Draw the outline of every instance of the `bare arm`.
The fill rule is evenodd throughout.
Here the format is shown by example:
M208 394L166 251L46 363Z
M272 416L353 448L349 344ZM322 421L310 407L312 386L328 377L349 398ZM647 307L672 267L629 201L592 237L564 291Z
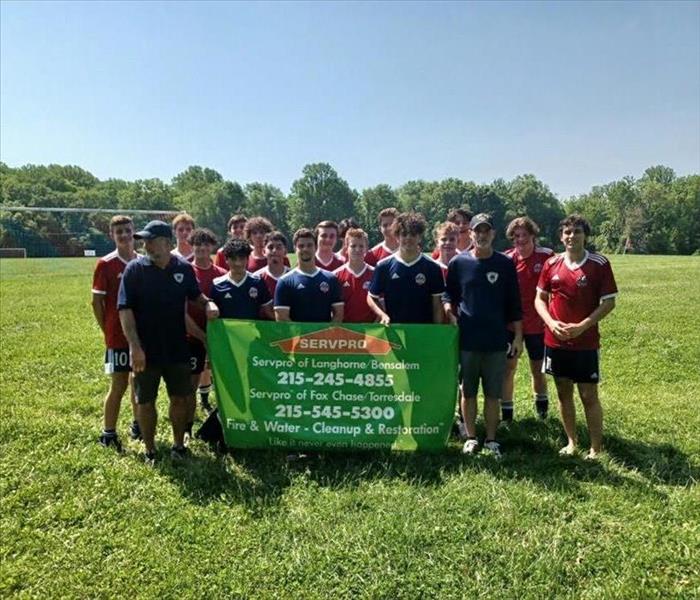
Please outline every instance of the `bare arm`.
M186 311L185 318L186 332L200 341L204 344L206 344L206 333L201 329L190 315Z
M138 336L134 314L132 309L123 309L118 312L123 332L129 344L131 356L132 368L134 373L142 372L146 366L146 358Z
M275 316L275 320L279 322L286 321L288 322L291 321L290 316L290 309L285 307L275 307L274 310Z
M445 314L443 308L441 297L443 295L433 295L431 299L432 299L432 306L433 322L437 324L443 324L444 322Z
M443 305L443 309L447 322L452 325L457 325L458 321L457 317L454 312L453 307L451 303L446 303L446 301Z
M379 319L379 323L386 326L390 324L390 318L380 305L377 298L376 300L371 294L367 294L367 303L371 310L376 314Z
M523 337L522 320L520 320L511 322L514 332L514 338L511 351L509 358L516 358L522 355L523 349Z
M344 315L344 303L339 303L332 305L332 317L331 322L338 323L342 322Z
M105 333L105 295L93 293L92 296L92 308L96 321L103 333Z
M275 320L275 314L272 306L272 302L268 302L268 303L262 306L260 310L261 315L264 319L269 320Z
M550 329L556 338L563 341L571 338L566 329L566 324L553 318L550 313L548 308L549 300L549 293L545 291L538 289L535 299L535 307L537 312L543 320L547 328Z

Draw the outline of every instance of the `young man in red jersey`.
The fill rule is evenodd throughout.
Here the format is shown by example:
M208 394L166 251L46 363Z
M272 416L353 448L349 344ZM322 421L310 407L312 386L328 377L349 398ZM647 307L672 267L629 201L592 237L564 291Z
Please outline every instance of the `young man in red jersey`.
M188 342L190 350L190 358L192 385L192 393L188 400L188 412L186 424L186 432L191 438L196 406L196 391L200 393L200 402L203 410L210 413L212 409L209 403L209 396L211 389L211 372L207 365L206 352L206 332L207 320L205 312L201 307L192 302L188 302L186 323L188 334ZM192 264L196 279L203 294L210 298L213 280L225 274L225 270L214 265L210 255L218 243L215 236L209 229L199 228L193 231L189 239L189 244L193 247L194 259Z
M380 211L378 215L379 228L384 240L370 249L365 257L365 262L371 266L375 266L381 260L393 254L398 250L399 242L394 232L394 222L399 213L397 209L393 207L389 207Z
M452 223L458 227L458 237L456 245L456 253L467 251L472 245L471 238L471 232L470 223L473 216L471 212L465 208L456 208L449 211L446 221ZM439 255L439 249L436 247L431 255L431 257L437 260Z
M458 226L448 221L437 225L434 230L434 235L435 249L438 253L435 259L441 267L443 275L446 279L447 267L450 261L457 253L457 243L460 231Z
M560 223L561 240L566 251L547 260L540 276L535 306L545 325L545 371L554 376L558 394L562 422L568 439L567 445L560 450L560 454L573 455L577 449L576 415L573 394L576 383L584 409L590 438L590 447L586 459L596 459L602 450L603 415L597 386L600 379L599 358L600 337L597 324L614 309L617 288L609 261L601 255L586 250L585 244L590 232L590 224L580 215L571 215Z
M193 248L188 240L195 227L195 221L188 213L180 213L172 220L172 226L176 241L176 246L170 253L191 263L194 259Z
M248 258L247 271L253 273L266 266L267 262L264 252L264 242L266 235L273 231L273 226L269 220L260 216L250 218L246 223L244 230L245 238L249 243L251 247L251 252Z
M515 263L521 297L523 316L523 334L524 344L528 353L536 413L542 419L546 418L549 404L546 376L541 370L544 356L544 325L534 306L537 284L545 262L554 254L551 249L536 245L536 239L539 232L538 226L529 217L520 217L511 221L506 230L506 237L513 241L514 247L504 252ZM513 357L509 351L501 401L502 421L511 422L514 415L513 395L515 374L517 370L518 357ZM511 331L511 344L513 335Z
M374 268L366 263L364 259L368 249L368 236L361 228L352 228L347 231L344 246L347 250L348 256L348 262L335 270L334 275L339 279L344 305L344 322L369 323L376 321L376 316L367 303L367 296L374 272Z
M227 226L229 237L229 239L244 239L244 230L247 219L244 214L234 214L229 220ZM228 271L228 267L226 259L223 254L223 246L217 250L214 262L216 266Z
M326 220L321 222L315 227L314 232L317 247L315 255L315 263L317 267L331 272L340 267L344 261L334 250L338 239L338 224L334 221Z
M128 262L137 256L134 250L133 223L131 217L118 215L113 217L110 222L110 237L115 241L116 249L99 260L94 271L92 290L92 305L94 316L104 336L106 346L105 361L105 373L111 376L110 387L104 401L104 420L103 431L99 438L99 442L106 447L112 446L121 451L121 445L116 430L121 400L128 386L130 373L129 346L122 330L117 307L117 297L122 274ZM130 432L132 438L138 439L140 435L136 413L136 404L132 389L131 398L133 417Z
M267 287L271 297L274 298L275 291L279 278L289 271L289 267L285 263L287 260L287 239L280 231L274 231L266 236L264 253L267 260L266 266L253 273L257 277L261 278Z

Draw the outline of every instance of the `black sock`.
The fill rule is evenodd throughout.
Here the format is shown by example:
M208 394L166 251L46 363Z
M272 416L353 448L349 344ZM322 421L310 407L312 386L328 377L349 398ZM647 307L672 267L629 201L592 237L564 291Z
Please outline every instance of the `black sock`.
M103 429L103 435L107 437L116 437L116 430L114 429Z
M512 401L509 402L505 401L501 401L501 408L502 420L512 420L514 415L514 406Z

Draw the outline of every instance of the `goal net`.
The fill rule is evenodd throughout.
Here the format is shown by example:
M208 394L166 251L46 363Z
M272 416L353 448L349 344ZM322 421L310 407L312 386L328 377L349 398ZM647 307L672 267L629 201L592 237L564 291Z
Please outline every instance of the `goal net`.
M111 209L4 206L0 205L0 258L19 257L64 257L103 256L114 249L114 244L109 235L109 221L116 214L124 214L132 217L136 229L142 228L148 221L156 219L170 222L177 211L160 211Z

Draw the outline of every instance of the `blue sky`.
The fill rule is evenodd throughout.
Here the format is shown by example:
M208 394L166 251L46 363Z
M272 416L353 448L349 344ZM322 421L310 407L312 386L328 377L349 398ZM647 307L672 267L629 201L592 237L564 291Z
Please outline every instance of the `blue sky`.
M306 163L327 161L357 190L384 182L396 187L412 179L432 180L453 177L481 182L533 172L562 198L589 191L590 187L628 175L639 176L648 165L665 164L681 174L700 173L700 2L624 3L396 3L222 3L96 3L2 2L0 48L0 158L13 167L28 163L78 164L103 179L159 177L167 181L192 163L210 167L237 182L267 181L287 191Z

